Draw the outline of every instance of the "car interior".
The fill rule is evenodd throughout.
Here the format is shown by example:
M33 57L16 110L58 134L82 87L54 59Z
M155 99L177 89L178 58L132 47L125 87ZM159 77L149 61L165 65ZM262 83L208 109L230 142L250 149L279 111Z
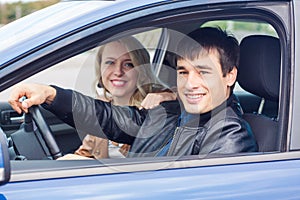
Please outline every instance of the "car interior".
M278 106L279 96L279 89L280 69L280 44L279 39L272 36L255 35L253 36L248 36L243 39L240 45L240 61L238 77L238 81L242 88L251 93L256 95L261 98L262 102L269 103L264 101L277 102ZM260 152L265 152L278 151L280 147L279 144L278 123L277 118L272 114L273 117L268 116L259 112L250 112L246 110L244 114L244 118L250 125L257 141Z
M255 135L259 148L259 152L267 152L280 151L280 137L278 131L278 118L281 56L280 41L274 30L269 31L272 33L261 32L256 30L246 34L241 30L234 31L233 27L237 24L242 22L262 26L270 27L271 25L267 23L253 20L253 22L238 20L221 20L219 21L187 24L180 28L174 28L176 24L172 24L160 29L159 33L160 37L155 44L148 45L148 49L152 52L153 63L155 63L153 70L162 82L171 88L175 88L176 84L176 74L175 65L172 54L178 40L182 35L202 26L211 26L227 24L228 31L232 31L234 35L238 35L241 51L237 85L235 92L239 99L244 113L244 119L248 121ZM41 135L35 135L36 126L32 124L28 125L27 122L32 122L29 115L19 115L11 109L7 102L2 101L0 104L1 120L0 126L6 133L9 140L10 151L12 160L33 160L52 159L47 147ZM81 139L75 129L65 124L48 111L40 108L43 116L52 132L53 137L63 154L72 153L81 143ZM134 35L143 42L143 38L149 39L149 35L142 38L143 32ZM95 53L94 49L88 52ZM79 80L80 74L76 79ZM158 31L153 31L157 34ZM79 74L83 71L82 69Z

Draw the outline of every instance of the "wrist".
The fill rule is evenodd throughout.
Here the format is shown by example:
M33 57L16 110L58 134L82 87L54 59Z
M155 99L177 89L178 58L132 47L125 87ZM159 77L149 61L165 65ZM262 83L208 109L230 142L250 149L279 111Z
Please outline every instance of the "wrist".
M45 86L47 87L46 92L46 98L45 103L50 104L53 102L56 96L56 90L55 88L50 86Z

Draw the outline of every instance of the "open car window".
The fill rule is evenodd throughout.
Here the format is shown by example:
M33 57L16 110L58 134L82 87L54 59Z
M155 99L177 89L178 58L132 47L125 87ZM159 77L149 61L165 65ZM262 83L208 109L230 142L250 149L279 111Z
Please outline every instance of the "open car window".
M285 36L280 30L281 24L271 17L261 14L263 17L250 11L249 17L241 16L239 12L232 14L226 12L218 14L215 16L206 17L211 12L208 10L206 14L185 13L182 17L178 16L155 16L153 20L145 19L145 24L141 24L141 21L137 20L137 23L128 22L128 27L121 24L120 32L117 26L111 28L110 32L102 31L101 27L94 27L93 31L98 34L87 35L81 40L76 41L65 46L57 46L58 50L50 53L52 57L44 56L46 61L50 63L47 68L21 81L22 82L32 82L52 85L75 90L93 98L97 96L96 90L98 85L96 72L97 62L97 53L102 45L119 38L131 36L135 38L142 43L150 54L151 69L160 83L169 89L176 92L176 64L173 57L169 53L174 51L175 47L178 42L178 38L182 37L196 29L202 27L219 27L237 37L239 43L250 36L266 36L278 41L279 47L279 54L273 55L278 57L279 61L279 65L273 67L280 71L282 60L285 56L282 47ZM248 161L253 157L266 153L274 152L278 153L282 150L280 144L284 141L279 132L280 125L283 119L280 112L280 107L281 97L277 95L277 98L268 99L257 95L255 91L250 91L244 88L238 79L234 91L239 99L243 112L251 115L260 115L266 117L272 129L266 139L264 136L257 135L256 138L262 141L258 144L261 149L253 153L240 153L229 155L208 155L202 156L196 155L178 156L166 158L154 157L147 158L109 159L100 160L100 164L115 165L119 162L132 163L146 163L157 162L162 159L166 162L171 162L185 160L195 161L204 159L230 157L235 158L228 163L240 162L241 157L250 157ZM64 123L52 114L45 110L41 110L54 135L54 137L63 154L70 154L75 152L82 144L83 136L79 131ZM10 122L2 122L1 126L9 138L13 134L18 131L24 119L23 116L15 115ZM2 92L0 96L1 101L6 101L12 88L9 88ZM277 75L275 80L278 85L276 90L279 95L282 82L281 76ZM22 148L17 148L18 159L27 159L27 155L21 155ZM11 142L11 151L15 150L14 144ZM266 145L267 140L271 140L270 145ZM117 33L118 34L107 36L110 33ZM63 60L58 62L54 58ZM152 127L155 130L160 127ZM252 128L256 132L258 128ZM258 77L251 77L255 80ZM15 155L12 154L12 161ZM24 152L29 152L25 148ZM34 68L37 64L33 63ZM41 158L37 160L46 160ZM244 120L252 120L247 118ZM22 146L22 142L18 144ZM162 166L170 166L167 164Z

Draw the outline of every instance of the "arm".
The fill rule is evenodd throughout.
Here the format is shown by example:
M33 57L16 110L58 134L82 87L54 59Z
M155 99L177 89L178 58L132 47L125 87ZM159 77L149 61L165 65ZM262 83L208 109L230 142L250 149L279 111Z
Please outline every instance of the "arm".
M144 109L140 110L133 106L133 107L126 106L126 107L115 106L110 103L95 99L92 98L71 90L66 90L56 87L55 86L57 94L55 100L49 105L44 103L44 107L58 116L63 120L84 133L92 133L96 136L110 139L110 140L131 145L134 141L138 134L141 135L145 134L144 130L148 128L152 130L149 134L153 134L154 127L161 127L162 120L166 119L157 116L163 116L167 118L171 116L177 116L180 111L178 101L170 101L161 103L159 107L149 110ZM70 102L72 103L65 103Z
M134 139L134 135L138 133L139 127L143 120L143 111L138 111L137 109L126 107L114 107L109 103L91 98L71 90L67 90L54 86L50 86L38 84L18 84L13 90L10 96L9 102L13 108L19 113L23 112L28 112L28 108L34 105L43 105L43 107L55 114L59 118L66 123L76 128L81 133L98 133L96 136L113 140L124 143L131 144ZM22 103L19 99L24 96L28 97ZM102 134L104 130L107 135Z
M177 110L174 107L174 103L178 108L178 102L163 103L150 112L144 109L139 110L135 107L124 107L114 106L110 103L97 100L79 93L71 90L67 90L54 86L50 86L31 84L23 84L15 88L11 94L11 97L9 101L14 109L20 112L29 108L29 106L43 104L43 107L50 111L63 121L76 128L79 134L92 133L96 136L109 139L121 143L132 144L142 125L146 117L150 119L153 118L157 118L157 113L163 112L173 114L173 113L177 114ZM27 99L22 103L19 102L19 98L26 95ZM155 126L151 120L146 120L149 122L144 126Z
M117 142L131 144L133 141L144 119L145 112L139 110L134 107L124 107L114 106L110 103L94 99L72 90L67 90L54 86L53 86L56 90L56 97L51 104L43 104L43 107L50 111L66 123L76 128L79 134L92 133L96 136L109 139Z

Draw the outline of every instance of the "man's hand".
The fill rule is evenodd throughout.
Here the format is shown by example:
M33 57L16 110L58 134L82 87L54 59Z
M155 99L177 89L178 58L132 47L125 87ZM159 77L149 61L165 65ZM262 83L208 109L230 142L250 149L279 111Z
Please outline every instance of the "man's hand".
M13 89L10 95L10 97L8 101L14 110L20 114L21 114L23 110L26 114L28 112L28 108L32 106L33 105L37 105L41 104L45 102L48 104L51 104L53 100L54 100L56 96L56 92L55 88L52 87L47 85L35 84L17 84ZM25 96L27 98L26 99L22 101L20 99Z
M162 102L167 101L176 100L177 97L175 93L169 92L163 92L159 93L149 93L142 102L141 104L142 108L149 109L151 109L157 106Z

